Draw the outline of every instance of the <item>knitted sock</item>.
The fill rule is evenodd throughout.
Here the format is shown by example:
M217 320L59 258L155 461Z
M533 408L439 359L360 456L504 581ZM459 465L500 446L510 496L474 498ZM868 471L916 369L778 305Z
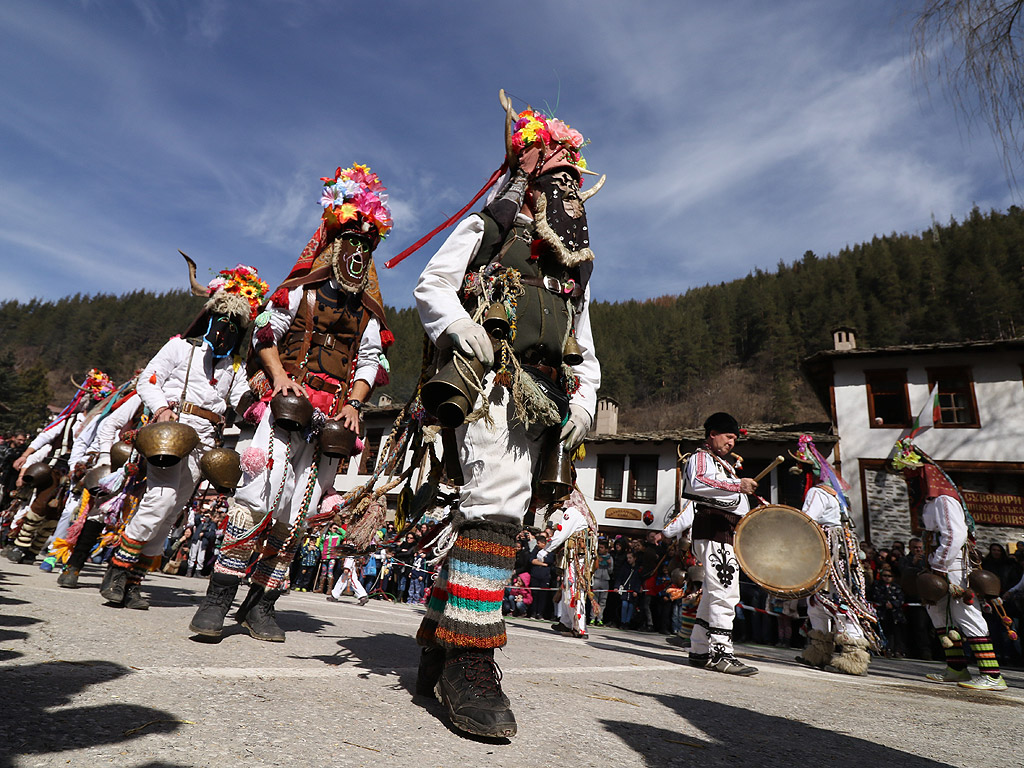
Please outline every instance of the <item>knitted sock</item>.
M447 648L466 648L491 649L504 646L507 640L501 606L505 587L509 582L513 571L515 554L514 538L521 528L518 524L484 521L463 524L447 559L447 598L434 634L435 644Z
M988 636L967 638L967 642L978 666L980 673L986 675L993 677L1000 677L1000 668L999 663L995 654L993 644Z
M278 590L282 588L300 544L300 537L290 535L290 528L287 524L277 523L267 535L261 548L260 557L250 576L251 583L263 586L268 590Z
M151 570L153 566L161 557L160 555L148 556L140 554L138 559L129 572L127 582L128 586L136 586L142 583L146 573Z
M122 533L118 546L113 555L110 562L113 566L130 570L140 561L142 549L146 542L135 540L128 537Z
M226 527L222 546L215 565L214 572L245 578L249 564L259 542L258 537L242 543L238 542L255 524L253 513L249 509L237 504L230 506L228 523Z
M440 570L432 586L430 596L427 602L425 615L417 632L416 638L419 645L427 647L437 647L435 635L437 628L443 614L448 598L448 569L446 564Z
M967 663L961 640L955 640L950 647L944 649L947 664L952 670L961 671L967 668Z

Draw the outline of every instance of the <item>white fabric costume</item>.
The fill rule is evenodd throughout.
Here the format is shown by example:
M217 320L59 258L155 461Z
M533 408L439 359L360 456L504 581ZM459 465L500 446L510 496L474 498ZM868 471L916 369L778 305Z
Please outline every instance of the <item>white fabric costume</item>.
M488 398L493 427L482 419L460 426L456 432L465 481L460 493L460 513L466 521L485 519L503 522L521 523L531 500L533 471L540 454L541 439L528 433L521 423L512 421L512 402L507 387L493 388L493 375L487 374L482 396ZM461 221L423 270L414 292L421 322L431 341L444 350L451 345L444 332L455 320L470 319L458 296L465 275L481 244L484 232L483 218L472 214ZM576 339L582 351L583 362L573 367L581 385L569 401L587 411L592 423L596 407L596 393L600 385L600 365L595 355L589 315L590 290L588 285L576 323ZM530 217L519 214L517 221L529 223Z
M215 359L209 345L196 346L182 338L172 338L156 354L139 376L137 394L153 413L173 402L185 401L223 416L229 403L234 408L248 388L244 367L230 358ZM188 501L201 477L199 463L204 452L214 447L215 428L211 422L197 415L182 413L179 420L195 429L200 439L199 444L189 455L173 466L163 468L149 465L147 469L146 490L134 515L124 529L124 538L144 542L142 554L146 556L158 555L163 551L164 541L181 509Z
M562 625L581 634L586 633L586 605L591 576L587 567L585 553L574 553L564 549L561 564L563 572L560 598L557 608L557 618ZM582 509L571 500L558 516L552 517L556 521L555 530L546 547L534 556L538 558L542 557L542 553L552 552L562 547L575 534L591 530L596 537L597 527L588 510Z
M732 631L736 608L740 600L739 579L739 566L731 543L696 537L700 532L696 530L692 548L694 556L704 569L703 591L691 637L692 654L731 655L733 650ZM750 511L748 498L740 490L740 480L732 466L703 447L693 452L687 461L685 469L685 488L689 494L702 497L713 508L741 517Z
M331 591L331 595L335 600L339 600L346 588L351 587L354 596L359 599L366 597L367 593L360 580L354 557L349 556L344 558L342 566L342 572Z
M928 557L930 568L946 575L951 584L967 589L966 545L968 533L964 511L958 499L945 495L941 495L925 501L922 511L922 518L925 529L937 534L938 541L935 549ZM935 628L941 629L949 625L958 627L966 638L987 637L989 631L983 615L976 603L967 604L960 598L951 598L947 595L933 605L925 606Z

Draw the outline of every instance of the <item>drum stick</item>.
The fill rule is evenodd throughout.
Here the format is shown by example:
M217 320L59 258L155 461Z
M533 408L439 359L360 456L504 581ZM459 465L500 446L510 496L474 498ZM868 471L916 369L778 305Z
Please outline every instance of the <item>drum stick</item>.
M758 483L774 469L783 463L785 459L782 455L779 455L763 470L757 475L753 479L755 483Z

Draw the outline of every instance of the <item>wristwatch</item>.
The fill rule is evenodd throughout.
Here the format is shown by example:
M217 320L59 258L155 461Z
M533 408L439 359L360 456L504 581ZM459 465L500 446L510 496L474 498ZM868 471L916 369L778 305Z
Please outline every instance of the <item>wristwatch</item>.
M358 412L360 412L364 404L361 400L356 399L347 399L344 405L350 406Z

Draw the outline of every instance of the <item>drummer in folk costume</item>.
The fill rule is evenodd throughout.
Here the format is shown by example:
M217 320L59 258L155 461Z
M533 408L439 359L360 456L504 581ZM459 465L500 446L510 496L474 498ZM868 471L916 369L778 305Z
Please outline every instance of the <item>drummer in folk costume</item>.
M945 651L947 666L944 672L927 674L929 681L944 683L956 682L959 686L977 690L1003 691L1007 688L998 663L985 619L977 603L980 598L970 588L968 578L974 566L971 560L974 540L974 522L956 486L944 471L908 437L897 443L891 460L891 467L901 472L907 484L912 513L919 516L926 533L926 554L932 574L919 574L918 587L933 625L940 634L940 641ZM938 574L942 595L930 602L922 588L922 576ZM972 678L968 671L963 646L965 640L979 668L979 676Z
M757 674L758 670L739 661L733 654L732 631L736 607L740 601L739 570L733 547L735 526L750 509L748 495L755 493L757 484L752 478L740 478L727 459L742 431L736 419L727 413L719 412L711 415L704 423L705 441L687 460L685 470L684 495L696 501L692 533L694 557L704 566L703 592L691 638L690 664L734 675L749 676Z
M221 634L225 617L243 578L250 582L250 591L236 617L256 639L283 643L286 634L275 621L274 607L302 538L308 514L332 488L341 458L322 453L318 437L328 421L340 421L350 432L358 432L360 410L378 380L386 382L384 348L394 340L387 328L372 252L393 226L384 187L367 166L355 165L322 179L322 222L289 275L256 318L250 358L250 386L256 401L246 409L245 418L257 425L251 446L242 454L243 482L232 499L225 536L206 595L190 624L191 631L214 638ZM290 396L298 411L313 412L311 425L289 433L286 418L274 414L271 399Z
M799 463L795 470L805 472L807 488L802 511L822 528L827 541L830 559L830 577L822 588L808 598L808 617L811 628L808 634L808 644L797 660L829 671L857 675L865 675L870 661L869 648L877 648L874 611L866 599L864 575L860 564L858 543L850 524L849 505L844 492L849 489L816 448L809 435L801 435L797 452L789 454Z

